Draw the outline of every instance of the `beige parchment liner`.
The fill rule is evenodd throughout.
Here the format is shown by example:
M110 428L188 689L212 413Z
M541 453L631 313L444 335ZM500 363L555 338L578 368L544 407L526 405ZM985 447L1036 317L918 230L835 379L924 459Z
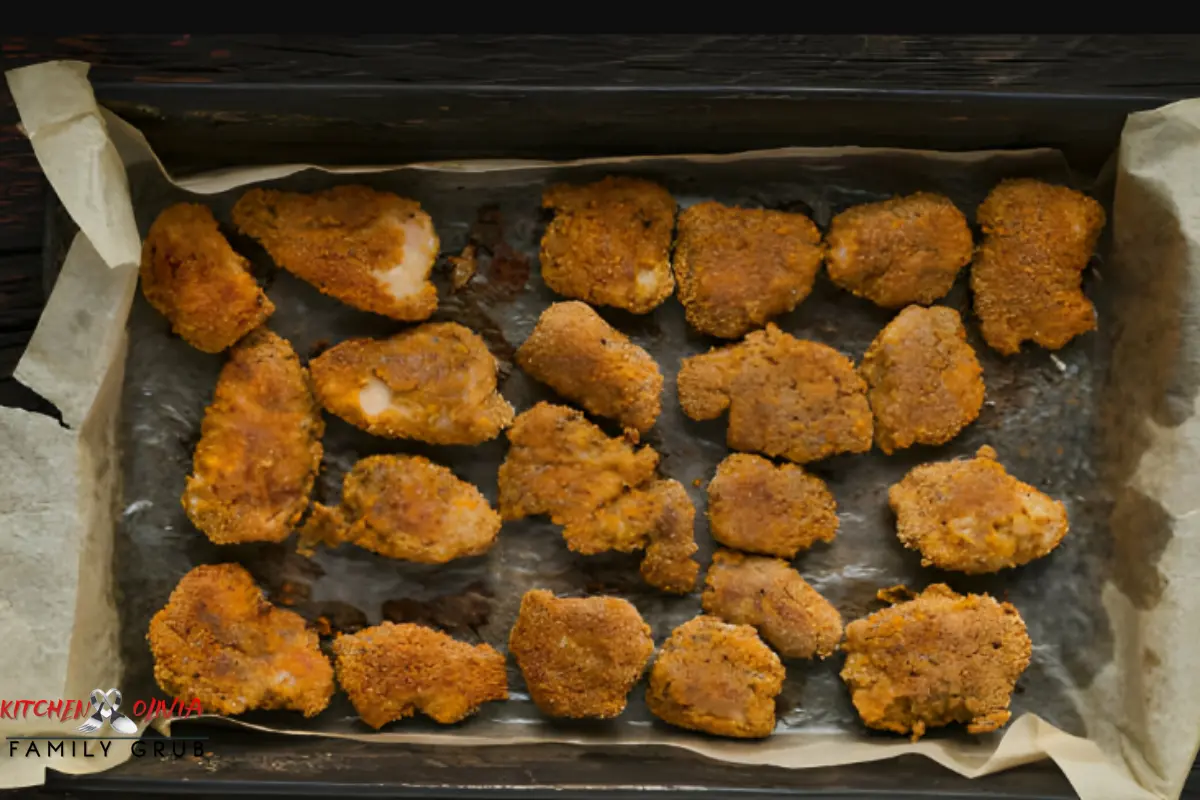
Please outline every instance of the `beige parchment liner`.
M1130 575L1116 575L1101 595L1113 631L1113 657L1075 700L1088 737L1070 735L1027 712L987 744L947 737L919 741L838 734L781 735L756 743L725 742L647 727L624 730L619 737L549 731L545 727L472 735L463 732L354 734L291 730L284 733L425 744L487 745L553 741L586 744L669 744L724 761L800 768L878 760L910 753L922 754L965 776L974 777L1047 757L1058 763L1082 799L1178 797L1200 741L1200 692L1191 676L1200 565L1200 516L1196 515L1200 433L1197 411L1200 298L1194 277L1200 269L1200 100L1131 116L1121 140L1113 226L1117 262L1104 265L1104 280L1117 282L1122 300L1113 314L1120 328L1105 412L1110 423L1144 430L1123 446L1112 467L1127 487L1115 500L1111 523L1114 550L1129 563ZM16 409L0 409L0 622L7 642L0 656L0 698L85 698L93 687L118 685L121 668L110 560L120 495L116 430L126 346L125 324L136 285L135 263L140 248L126 168L157 161L140 132L97 106L81 63L51 62L7 73L25 130L54 189L81 228L16 377L59 407L65 424ZM130 756L115 746L109 758L6 758L0 768L0 787L41 784L45 766L77 774L111 768ZM219 172L177 182L182 189L207 194L311 169L307 164ZM418 165L423 169L466 172L528 168L542 163L489 161ZM5 737L62 733L61 723L0 719ZM713 162L815 153L799 149L690 159ZM971 159L975 154L935 154L941 159ZM1147 513L1154 516L1155 536L1147 536ZM385 171L389 166L336 172Z

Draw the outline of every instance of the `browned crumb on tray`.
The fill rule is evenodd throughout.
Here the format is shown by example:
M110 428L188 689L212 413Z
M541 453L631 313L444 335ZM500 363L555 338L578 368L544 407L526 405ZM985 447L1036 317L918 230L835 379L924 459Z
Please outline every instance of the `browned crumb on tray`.
M378 455L360 459L344 477L341 506L334 508L316 503L301 533L301 550L307 549L319 542L331 546L346 542L390 558L438 565L459 558L481 555L491 548L501 527L499 515L475 486L460 479L449 469L420 456L398 455Z
M554 303L542 313L533 331L516 353L517 364L531 377L548 385L564 398L578 403L590 413L617 420L625 427L644 433L652 427L660 414L663 377L657 364L647 351L634 344L623 334L610 325L587 304L576 301Z
M390 722L412 716L418 711L442 725L456 723L475 713L484 702L507 700L508 696L505 656L486 644L473 645L456 640L447 634L418 625L385 623L355 633L338 635L333 644L339 684L346 692L363 723L377 729Z
M627 438L610 438L579 411L566 407L542 402L518 416L508 434L511 447L499 471L499 507L502 518L512 520L538 515L548 515L553 523L564 526L564 537L572 550L590 555L610 550L625 552L645 549L641 572L647 582L665 591L685 593L693 589L699 568L692 556L697 550L694 540L694 508L682 485L673 480L655 480L659 454L648 446L638 448Z
M676 381L682 410L694 420L708 420L729 412L727 443L733 449L780 456L799 463L816 461L842 452L861 453L870 450L872 438L872 417L866 396L866 385L858 375L851 360L827 345L795 338L769 323L765 330L752 332L741 342L684 359Z
M541 242L540 262L543 281L555 293L597 305L618 307L641 315L660 305L673 293L675 285L670 264L670 249L677 205L666 189L650 181L629 177L609 177L587 185L558 184L545 190L542 206L555 212Z
M308 194L254 188L245 193L233 208L233 221L241 232L258 240L279 266L340 301L353 307L403 321L422 321L437 309L437 292L429 277L441 246L431 219L417 201L362 186L340 186Z
M250 274L248 261L233 250L221 232L210 210L199 204L180 203L167 208L155 219L143 244L140 271L142 292L150 304L168 319L174 331L190 345L203 352L216 353L227 349L252 330L262 325L274 311L274 306Z
M708 488L708 514L713 538L726 546L754 553L790 558L818 542L831 542L836 536L839 525L836 502L824 481L793 464L776 465L766 458L749 454L731 454L720 463Z
M706 577L706 586L702 599L704 611L735 624L751 625L756 628L764 640L784 657L801 659L826 658L836 650L843 633L842 619L837 609L802 578L798 572L782 559L741 554L730 550L718 550Z
M833 217L826 238L826 263L831 280L843 288L882 307L895 308L911 304L929 304L947 295L960 270L970 262L973 251L972 235L965 217L948 198L937 194L919 192L911 195L851 207Z
M985 390L980 363L966 338L966 332L957 311L943 306L924 307L908 306L880 332L863 357L859 370L868 387L868 398L875 417L875 440L882 451L888 454L915 444L938 445L946 443L977 418L983 405Z
M805 214L732 207L709 201L690 206L679 215L674 265L679 297L689 323L700 332L724 338L738 338L779 315L791 311L809 295L822 260L819 230Z
M753 627L726 623L715 616L699 616L677 627L663 645L650 671L646 700L649 711L665 722L682 728L735 738L766 738L775 728L775 699L782 689L785 670L778 656L761 640Z
M475 275L477 271L477 249L473 243L468 243L458 256L452 256L448 259L451 265L451 286L456 291L463 290Z
M1009 603L1001 603L987 595L959 595L943 584L932 585L911 601L900 603L847 625L843 650L848 654L840 675L850 689L854 705L867 727L911 735L915 742L930 728L964 722L970 734L993 732L1007 723L1011 715L1008 709L1015 683L1029 664L1032 646L1019 611Z
M1097 201L1075 190L1030 179L1005 180L996 186L977 210L976 218L985 235L972 267L971 280L975 309L985 341L996 351L1009 355L1017 353L1025 340L1051 350L1059 349L1073 338L1096 327L1095 308L1081 290L1082 274L1092 255L1107 216Z
M906 547L920 551L924 565L971 574L989 573L1027 563L1050 553L1059 545L1069 530L1066 506L1007 473L991 447L980 448L975 459L928 463L914 468L905 478L889 489L889 502L896 515L898 536Z
M181 501L189 519L217 545L259 541L279 542L285 540L306 509L322 455L321 437L325 426L311 392L308 375L288 342L263 327L248 335L232 349L218 380L213 401L206 410L190 474Z
M518 617L510 635L509 647L523 675L533 701L546 714L557 717L608 719L617 716L625 709L629 692L640 678L653 652L651 630L634 606L626 600L613 597L558 598L546 590L531 590L523 596Z
M147 639L155 661L154 674L159 687L170 696L198 700L206 713L233 715L256 709L282 709L300 711L310 718L326 708L334 691L333 668L321 652L317 634L306 628L305 621L298 614L271 606L247 570L236 564L202 565L188 572L174 589L166 606L152 618Z
M494 438L513 421L513 409L497 391L497 363L480 336L458 323L427 323L384 339L350 339L330 348L309 363L317 399L327 411L376 436L413 439L433 444L477 444Z

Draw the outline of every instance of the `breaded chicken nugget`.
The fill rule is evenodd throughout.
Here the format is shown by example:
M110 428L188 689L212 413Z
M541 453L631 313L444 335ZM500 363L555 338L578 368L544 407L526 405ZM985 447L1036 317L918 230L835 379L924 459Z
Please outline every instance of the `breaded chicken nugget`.
M514 410L497 391L497 363L481 337L458 323L428 323L384 339L351 339L334 346L309 362L317 399L326 410L375 436L420 440L431 444L470 445L489 440L511 424Z
M204 416L193 462L193 474L189 477L181 501L189 519L217 545L261 541L279 542L287 538L307 507L322 454L321 438L325 426L310 390L308 375L288 342L265 328L259 328L244 338L232 350L218 380L213 399Z
M648 709L663 721L682 728L735 738L766 738L773 732L775 724L775 699L782 689L785 670L778 656L762 642L752 626L729 624L713 616L699 616L677 627L663 645L650 673L646 697Z
M511 448L499 470L499 502L501 517L510 520L541 514L548 515L553 523L565 526L563 534L571 550L590 555L612 550L623 552L646 549L640 571L647 583L668 592L687 593L694 588L700 565L691 558L698 549L694 540L694 508L682 485L673 480L654 480L659 455L648 445L636 450L628 439L612 439L577 410L541 402L518 417L509 433Z
M986 446L979 449L975 459L920 465L889 489L889 503L896 515L899 539L907 547L921 552L923 565L972 574L984 574L1024 564L1053 552L1068 532L1068 516L1064 505L1008 474L996 460L996 450Z
M882 451L888 454L914 444L939 445L949 441L979 416L985 392L981 366L967 339L958 311L942 306L929 307L911 306L905 309L882 330L864 355L858 371L868 385L868 399L875 417L875 441Z
M628 177L611 177L586 185L555 185L544 191L542 206L555 212L542 240L540 258L542 277L547 286L556 293L595 304L622 308L637 314L645 314L665 301L675 289L669 257L676 207L674 199L663 187L646 180Z
M611 551L625 552L646 551L639 571L647 583L666 592L685 594L694 590L700 566L692 557L698 550L694 535L695 510L682 484L675 480L657 480L642 489L631 490L611 503L598 509L590 516L573 520L564 527L563 536L572 551L587 555Z
M437 308L437 293L429 277L440 247L432 221L416 201L363 186L340 186L308 195L256 188L243 195L232 209L233 220L239 231L258 240L278 265L332 297L356 308L404 321L426 320Z
M344 477L341 507L332 508L316 503L301 533L301 550L308 550L319 541L331 547L347 542L387 557L421 563L440 564L459 558L480 555L490 550L501 527L499 515L475 486L460 479L449 469L420 456L378 455L361 459Z
M792 464L776 465L761 456L733 453L720 463L708 488L708 515L713 538L726 546L754 553L792 558L818 541L829 542L835 538L839 527L836 502L823 480Z
M613 597L557 598L548 590L531 590L523 596L518 617L510 635L509 648L521 670L533 701L546 714L557 717L606 719L618 716L626 708L627 696L643 673L654 649L650 629L634 606L626 600Z
M503 520L514 520L544 513L558 526L589 516L597 509L615 500L631 488L646 484L653 478L659 459L658 453L646 445L637 450L628 439L612 439L577 410L564 406L541 402L517 417L508 435L511 447L499 470L499 509Z
M895 308L911 304L929 304L946 295L950 290L960 270L971 261L973 250L972 235L965 217L948 198L937 194L919 192L911 195L852 207L833 217L826 238L826 263L831 280L843 288L882 307Z
M662 375L657 364L649 354L611 326L589 306L581 302L571 301L553 304L542 313L532 333L516 352L517 363L531 377L548 385L563 397L578 403L593 414L615 419L624 426L645 433L653 426L661 410Z
M728 444L732 449L759 452L801 463L816 461L841 452L868 452L872 439L872 417L866 397L866 388L851 360L826 345L797 339L769 323L765 330L752 332L741 342L684 359L676 381L683 411L695 420L714 419L729 409Z
M418 625L385 623L350 634L340 634L333 643L338 680L364 723L378 729L389 722L412 716L419 711L442 725L456 723L476 712L483 703L508 699L505 657L487 644L472 645L454 639L447 634Z
M294 709L311 718L326 708L334 691L333 668L321 652L317 634L307 629L302 616L273 606L265 598L249 573L238 564L196 566L179 581L166 606L152 618L147 639L155 661L154 676L159 686L167 695L198 699L206 712L230 715L256 709Z
M738 338L774 317L792 310L809 295L822 260L819 230L807 216L797 213L728 207L715 202L704 202L686 209L679 215L674 264L679 300L683 304L688 322L698 331L723 338Z
M714 555L712 564L707 574L702 602L704 611L735 624L751 625L756 628L764 640L786 658L810 659L816 657L823 659L832 654L841 640L843 629L841 617L836 608L807 583L786 561L776 558L743 555L730 550L719 550Z
M911 734L915 742L928 728L966 722L968 733L976 734L994 731L1007 723L1011 715L1008 709L1015 683L1029 664L1032 646L1019 611L1009 603L1001 603L987 595L959 595L943 584L932 585L915 598L848 624L842 649L848 655L840 675L850 690L856 708L867 727Z
M1081 291L1082 271L1086 268L1107 218L1099 202L1075 190L1030 179L1003 180L978 208L976 216L985 236L970 272L976 314L980 318L982 334L989 345L1002 354L1017 354L1023 341L1030 340L1047 349L1057 350L1075 337L1096 327L1094 306Z
M203 205L180 203L165 209L153 223L143 244L140 271L142 291L149 303L170 321L173 331L198 350L210 353L222 352L264 322L274 312L274 306L249 273L249 262L234 251L220 231L211 211Z

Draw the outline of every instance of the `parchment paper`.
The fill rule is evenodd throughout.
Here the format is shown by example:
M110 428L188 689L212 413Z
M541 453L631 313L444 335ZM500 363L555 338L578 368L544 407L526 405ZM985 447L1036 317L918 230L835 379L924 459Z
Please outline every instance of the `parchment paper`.
M246 715L241 724L289 732L420 743L501 744L544 741L671 744L731 762L808 768L919 753L973 777L1047 756L1054 759L1085 798L1177 797L1200 740L1200 693L1188 682L1199 558L1190 488L1196 484L1195 272L1200 224L1200 104L1185 103L1133 116L1122 139L1113 218L1116 247L1085 283L1100 309L1101 330L1052 355L1038 349L1004 360L980 346L989 398L980 420L946 448L834 459L816 466L838 498L842 528L838 541L797 558L797 568L850 619L870 612L875 589L902 581L915 589L935 581L1006 596L1022 610L1036 648L1013 704L1015 720L1002 734L972 738L942 730L915 744L862 729L836 676L840 658L816 666L793 662L780 704L780 732L763 743L727 742L671 729L649 718L638 693L621 719L597 725L551 723L537 715L514 668L511 699L452 729L408 720L375 735L356 721L343 697L311 724L286 714ZM0 652L1 696L83 697L118 668L128 697L152 694L143 632L180 575L198 563L237 559L252 569L275 599L346 629L388 618L421 620L502 647L522 590L537 585L563 592L619 593L637 603L661 643L672 627L699 612L698 597L668 598L640 585L632 559L570 556L556 529L541 520L506 526L496 548L485 557L433 570L389 561L347 548L321 552L311 563L279 547L216 548L188 524L177 501L221 359L191 351L135 293L137 237L163 206L197 192L225 225L239 186L268 179L285 188L313 189L346 179L302 165L225 172L171 183L138 131L96 107L81 65L55 62L8 73L22 118L49 178L82 229L17 376L60 408L67 429L35 415L0 408L0 466L11 479L0 495L3 624L30 644ZM370 168L354 179L415 197L432 213L446 254L476 240L485 251L479 277L462 293L444 292L440 317L460 320L482 333L502 362L552 299L537 276L538 198L548 180L584 180L617 170L661 179L684 205L704 199L805 210L822 226L844 206L921 188L946 192L969 214L999 178L1026 174L1067 181L1067 168L1055 151L943 154L846 148L575 162L467 162ZM1009 469L1067 502L1073 533L1052 557L996 578L970 580L926 569L896 542L886 508L885 489L915 463L970 453L981 443L995 444ZM705 482L724 453L724 424L684 421L672 391L678 359L712 344L690 333L674 300L647 317L601 312L657 356L668 379L663 418L650 441L664 454L663 472L685 483L702 513ZM252 243L231 233L231 240L260 270L278 310L268 323L306 355L349 336L392 332L399 326L340 305L280 271ZM494 495L503 439L480 448L423 448L377 440L331 419L319 498L336 501L342 473L359 457L376 452L424 452ZM779 322L786 330L833 345L857 359L889 315L832 288L823 277L802 307ZM501 387L518 412L549 393L511 369ZM34 782L27 762L11 758L0 777L8 786ZM701 512L697 532L705 560L712 549ZM966 311L967 295L960 284L946 302ZM129 175L110 169L116 152Z

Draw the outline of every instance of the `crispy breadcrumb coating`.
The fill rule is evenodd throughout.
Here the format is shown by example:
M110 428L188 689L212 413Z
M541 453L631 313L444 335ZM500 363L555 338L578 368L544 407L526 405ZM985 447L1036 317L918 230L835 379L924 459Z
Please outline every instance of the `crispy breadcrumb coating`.
M192 475L188 479L181 501L189 519L217 545L259 541L279 542L287 538L307 507L322 454L321 438L325 426L310 390L309 376L288 342L265 328L258 328L232 348L202 422L201 437L194 454Z
M257 709L283 709L300 711L309 718L326 708L334 691L333 668L321 652L317 634L306 627L302 616L273 606L265 598L249 573L237 564L197 566L180 580L165 607L152 617L147 638L155 661L154 673L157 684L167 695L198 699L206 713L231 715Z
M565 525L618 498L629 489L649 482L654 476L659 454L647 445L637 449L628 439L611 439L580 412L565 406L541 402L517 417L508 433L511 447L499 470L499 508L503 520L514 520L544 513L557 525Z
M518 416L508 434L512 446L499 470L499 506L502 519L511 520L543 514L564 528L563 534L571 550L591 555L610 550L625 552L646 549L640 572L647 582L667 592L686 593L694 588L699 566L691 557L697 550L694 540L694 508L682 485L673 480L654 480L659 454L647 445L637 450L628 438L612 439L575 409L542 402Z
M928 728L966 722L968 734L993 732L1007 723L1011 715L1008 708L1015 684L1030 662L1032 646L1017 608L986 595L959 595L943 584L932 585L915 598L848 624L842 649L848 654L841 675L850 690L856 708L867 727L911 735L915 742Z
M437 292L429 277L439 250L439 240L429 216L416 201L363 186L341 186L309 194L255 188L240 197L231 214L239 231L258 240L278 265L325 293L351 306L402 321L424 321L437 309Z
M966 219L948 198L937 194L919 192L906 196L852 207L833 217L826 238L826 263L831 280L846 290L886 308L896 308L911 304L929 304L947 295L960 270L970 262L973 252L972 235Z
M624 711L629 693L643 673L654 649L650 629L634 606L626 600L613 597L558 598L546 590L531 590L523 596L518 617L510 635L509 648L521 670L533 702L546 714L557 717L606 719L618 716Z
M864 355L858 371L868 385L867 395L875 418L875 441L882 451L888 454L915 444L938 445L948 442L978 417L984 401L985 388L980 364L966 337L966 332L957 311L943 306L910 306L897 315L879 334Z
M586 185L559 184L546 189L541 205L555 213L541 241L540 263L543 281L555 293L599 305L619 307L637 314L645 314L665 301L675 289L669 258L676 208L675 200L663 187L646 180L629 177L611 177Z
M588 555L611 551L628 552L645 550L639 573L648 584L667 592L685 594L694 590L700 566L692 557L698 550L694 536L695 510L682 484L675 480L657 480L641 489L630 490L611 503L596 510L589 516L573 520L564 527L563 536L570 550Z
M751 625L756 628L764 640L786 658L810 659L827 657L835 651L842 637L843 629L841 617L837 609L808 584L795 569L782 559L748 555L722 549L716 552L707 575L702 600L704 611L735 624Z
M782 689L785 671L779 656L763 643L752 626L729 624L713 616L699 616L677 627L663 645L651 669L646 696L648 709L663 721L682 728L735 738L766 738L773 732L775 724L775 699Z
M677 380L680 404L690 418L707 421L729 411L727 442L731 449L758 452L804 464L840 453L867 453L872 442L872 417L866 397L866 388L851 360L826 345L795 338L769 323L765 330L752 332L741 342L684 359Z
M444 633L418 625L385 623L350 634L340 634L333 643L338 680L364 723L377 729L390 722L412 716L419 711L442 725L456 723L475 713L483 703L508 699L505 657L487 644L472 645L456 640Z
M754 553L777 556L790 559L819 541L830 542L836 537L839 525L836 502L824 481L793 464L776 465L764 457L747 454L731 454L718 465L715 476L708 486L708 515L713 539L726 546Z
M988 573L1024 564L1048 554L1058 546L1069 530L1066 506L1008 474L996 458L996 450L986 446L979 449L976 458L920 465L888 490L889 503L896 515L899 539L906 547L920 551L923 565L972 574Z
M152 225L143 244L140 271L142 291L149 303L170 321L173 331L196 349L210 353L222 352L265 321L276 309L249 272L249 262L234 251L220 231L211 211L203 205L180 203L164 209Z
M319 541L331 547L347 542L387 557L421 563L441 564L458 558L481 555L491 548L501 527L499 515L475 486L460 479L449 469L420 456L396 455L378 455L360 459L344 477L341 506L333 508L316 503L301 532L301 550L308 550Z
M691 206L679 215L674 264L679 300L684 306L688 322L700 332L724 338L738 338L779 315L791 311L809 295L822 260L819 230L807 216L797 213L730 207L710 201Z
M647 352L611 326L589 306L579 301L554 303L542 313L532 333L516 352L517 364L533 378L548 385L564 398L578 403L590 413L615 419L624 426L644 433L653 427L660 412L663 377L656 362Z
M1058 350L1076 336L1096 328L1095 309L1081 290L1082 271L1086 268L1107 218L1099 202L1075 190L1030 179L1004 180L994 188L976 212L977 220L985 235L972 267L971 280L975 311L980 320L983 337L992 348L1005 355L1017 354L1023 341L1030 340L1047 349Z
M473 445L492 439L513 422L513 409L497 391L497 363L481 337L458 323L427 323L384 339L351 339L336 345L310 362L316 397L326 410L375 436L414 439L432 444Z

